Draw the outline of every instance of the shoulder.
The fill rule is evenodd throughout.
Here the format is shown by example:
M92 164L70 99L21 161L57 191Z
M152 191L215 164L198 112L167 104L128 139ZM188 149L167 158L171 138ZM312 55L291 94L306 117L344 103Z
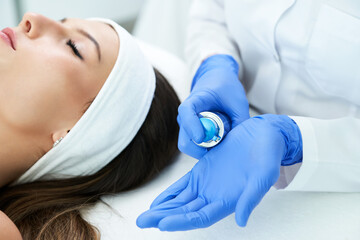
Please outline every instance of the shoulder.
M16 226L10 219L6 214L1 211L0 212L0 239L15 240L21 240L22 238L20 233L17 227Z

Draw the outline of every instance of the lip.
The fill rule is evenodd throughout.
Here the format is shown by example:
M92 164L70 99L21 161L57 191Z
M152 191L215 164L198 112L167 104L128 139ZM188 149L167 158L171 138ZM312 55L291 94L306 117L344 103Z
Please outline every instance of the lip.
M16 38L14 30L13 30L10 28L6 28L1 31L0 32L0 38L1 38L11 47L15 50L16 50Z

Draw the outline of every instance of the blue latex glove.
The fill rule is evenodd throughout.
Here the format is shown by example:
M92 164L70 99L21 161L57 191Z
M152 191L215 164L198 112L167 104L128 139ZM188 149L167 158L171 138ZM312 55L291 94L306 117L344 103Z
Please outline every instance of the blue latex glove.
M229 55L215 55L206 59L199 68L193 80L191 93L187 99L179 106L178 122L180 127L178 146L180 151L195 158L200 159L207 151L207 149L197 146L192 140L198 143L204 142L205 134L199 119L198 114L203 111L220 112L228 116L232 124L232 128L249 118L249 106L244 89L238 77L239 69L238 63Z
M225 139L217 147L213 148L196 164L192 170L157 197L152 204L149 210L138 217L137 225L142 228L155 227L165 231L176 231L207 227L236 211L236 221L239 226L246 226L250 214L271 187L278 179L281 165L290 165L302 161L302 142L300 130L294 121L287 116L281 115L263 115L248 119L230 131Z

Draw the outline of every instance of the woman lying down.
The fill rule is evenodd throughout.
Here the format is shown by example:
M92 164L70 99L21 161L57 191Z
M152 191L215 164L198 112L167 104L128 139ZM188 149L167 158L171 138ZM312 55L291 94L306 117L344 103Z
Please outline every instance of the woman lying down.
M81 217L80 210L93 205L104 195L117 193L134 188L148 181L169 164L177 148L178 125L176 121L179 99L164 77L150 65L129 33L112 21L101 19L64 19L60 21L54 21L38 14L28 13L17 27L4 29L0 34L0 70L1 74L0 89L0 125L1 129L0 194L0 230L14 222L18 229L13 225L14 231L1 234L11 234L14 239L49 239L100 239L99 232Z

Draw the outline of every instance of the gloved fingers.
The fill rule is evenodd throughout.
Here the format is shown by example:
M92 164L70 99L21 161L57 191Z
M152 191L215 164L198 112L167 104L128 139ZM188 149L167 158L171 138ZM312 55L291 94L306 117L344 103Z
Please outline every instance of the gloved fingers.
M195 144L188 135L182 126L180 126L179 136L178 141L178 149L182 152L188 155L197 159L199 159L206 154L208 150Z
M180 208L175 208L165 209L161 208L161 209L154 208L143 213L137 218L136 222L137 226L141 228L145 228L158 227L159 222L164 218L170 215L178 214L182 212L181 211Z
M191 95L179 106L178 111L179 117L181 120L180 126L185 130L190 139L198 143L201 143L205 137L205 133L202 125L199 118L198 113L205 111L211 111L210 107L211 103L207 102L206 99L201 98L195 95Z
M249 111L249 106L247 100L248 99L237 99L239 100L232 99L228 99L224 105L224 113L230 118L231 122L231 129L232 129L240 124L244 121L250 118Z
M198 198L195 199L191 201L176 208L171 209L171 211L173 210L177 210L175 212L178 214L191 212L196 211L200 209L205 206L206 202L204 199L198 197Z
M224 113L230 120L231 125L231 129L237 126L246 120L250 118L249 111L249 105L247 99L245 98L234 99L234 96L228 95L222 96L220 97L211 91L207 90L202 92L195 95L189 97L190 103L184 101L182 105L180 105L179 110L179 115L182 120L181 124L184 128L188 135L192 137L191 133L194 133L195 126L191 124L191 120L184 120L184 114L196 114L197 121L201 123L199 119L199 113L204 111L219 112ZM204 132L202 128L202 132Z
M237 203L235 212L236 212L235 216L237 224L240 226L245 227L249 218L250 215L254 209L259 203L264 196L266 194L270 187L267 186L268 184L260 179L255 179L248 182Z
M231 121L231 129L235 127L243 122L249 118L249 105L246 97L241 97L237 94L234 96L230 94L225 93L219 96L213 91L208 89L204 89L204 90L193 93L179 106L178 113L178 120L179 124L185 131L191 140L193 140L198 143L202 142L205 137L205 133L203 128L199 119L199 113L205 111L221 112L226 114Z
M206 201L202 198L199 197L197 198L185 205L181 207L180 208L181 213L187 213L197 211L202 208L206 205Z
M195 212L204 207L206 203L206 202L204 199L200 198L196 198L196 199L181 207L180 207L174 211L177 214L169 214L161 220L160 221L158 225L158 228L163 231L172 231L165 229L167 228L166 224L170 222L166 221L162 221L165 219L171 219L172 217L181 216L184 214ZM176 228L180 228L179 230L183 227L184 227L183 222L174 222L175 225L177 225ZM185 229L183 230L188 230L188 228L183 228ZM166 227L164 228L163 228L164 226Z
M250 118L249 114L249 110L248 109L243 112L240 113L242 114L235 113L233 112L229 114L229 118L231 119L231 129L232 129L239 125L244 121Z
M193 207L188 209L185 206L192 202L197 196L191 193L190 187L183 191L175 198L158 205L147 211L141 214L137 219L136 223L138 227L143 228L157 227L160 220L168 216L175 215L182 213L186 210L186 211L191 210L196 208L197 204L191 204L187 207Z
M187 204L196 198L197 198L197 193L192 190L192 186L188 185L187 187L176 196L173 198L163 202L162 203L152 207L151 210L162 210L173 209L178 208Z
M230 214L231 212L224 210L224 205L222 201L217 201L204 206L200 210L196 211L191 211L176 215L169 215L163 219L159 222L158 227L161 231L181 231L208 227Z
M150 207L150 209L151 209L178 196L188 185L190 178L190 176L191 172L188 172L188 173L174 183L159 195L156 198L152 203Z

